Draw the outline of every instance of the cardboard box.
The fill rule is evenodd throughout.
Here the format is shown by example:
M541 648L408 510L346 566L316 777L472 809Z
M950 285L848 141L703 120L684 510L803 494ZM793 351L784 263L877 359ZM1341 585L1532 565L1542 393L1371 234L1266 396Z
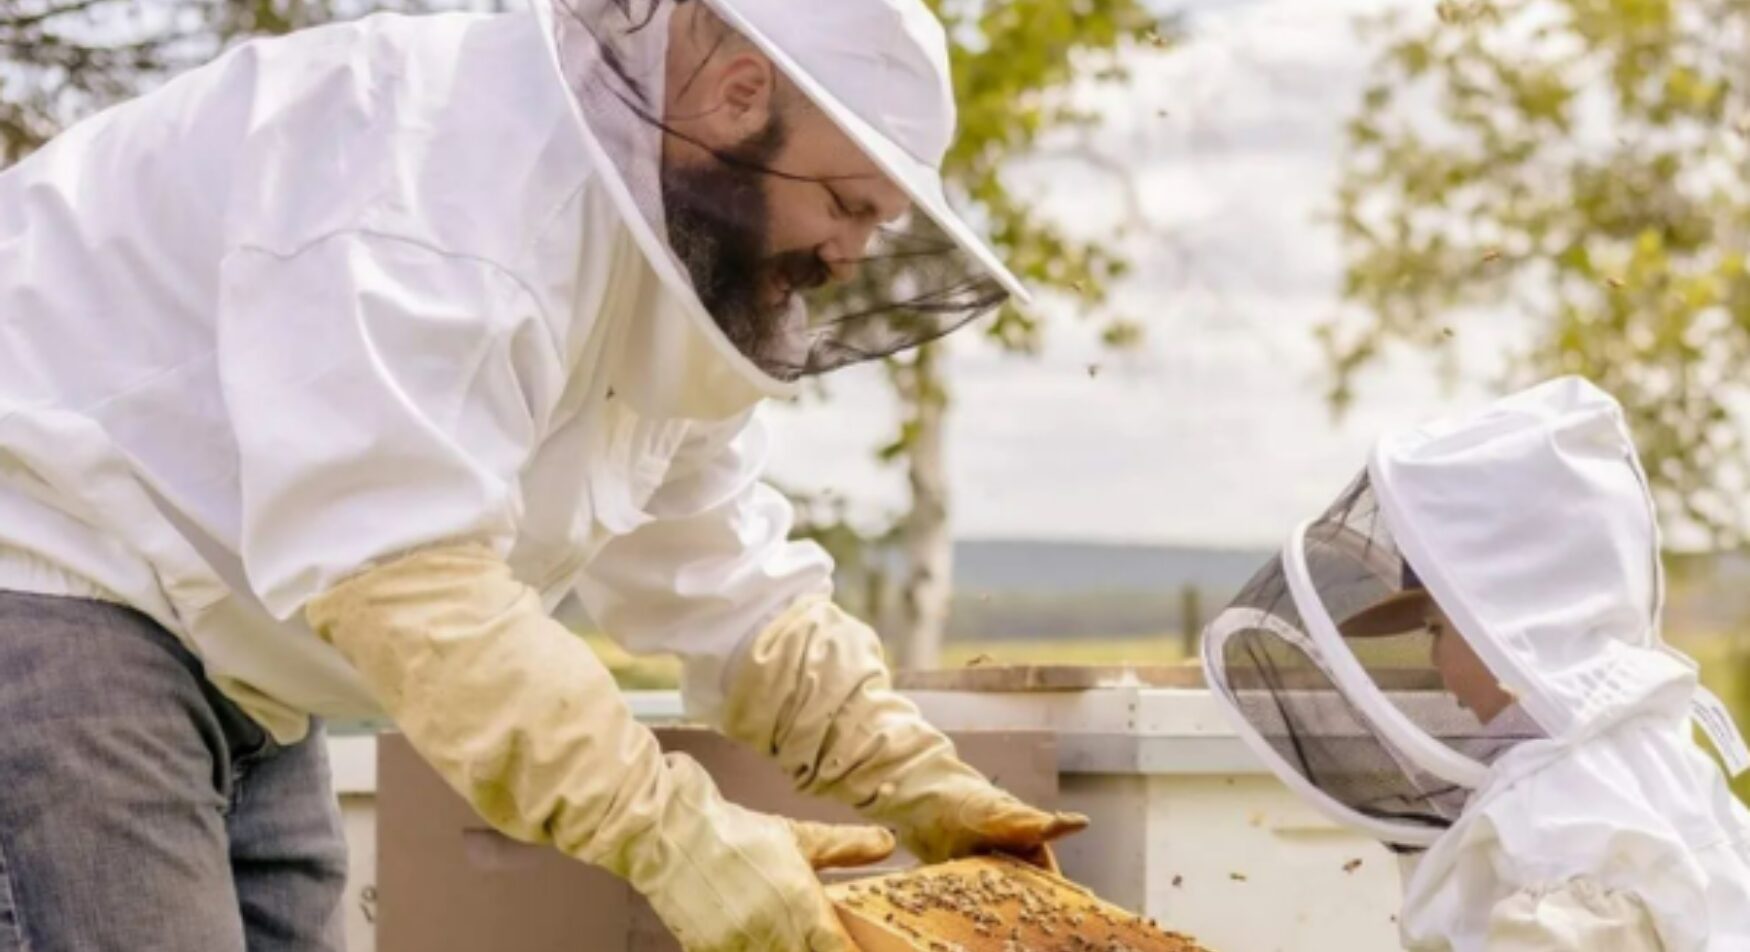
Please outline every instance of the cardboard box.
M378 745L378 864L377 949L390 952L679 952L646 904L620 880L550 849L517 843L489 829L397 735L383 734ZM665 750L689 753L711 773L728 799L750 808L808 820L857 823L857 815L846 807L798 794L774 763L707 730L675 728L655 731ZM963 757L1021 798L1051 809L1058 800L1057 750L1053 734L1041 731L953 733ZM883 868L890 870L908 864L901 858Z

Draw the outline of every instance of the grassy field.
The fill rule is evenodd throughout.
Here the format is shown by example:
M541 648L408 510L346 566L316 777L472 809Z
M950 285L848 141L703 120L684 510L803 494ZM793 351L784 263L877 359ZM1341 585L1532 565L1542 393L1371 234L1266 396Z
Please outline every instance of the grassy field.
M1700 662L1703 683L1721 698L1733 712L1741 732L1750 738L1750 675L1750 653L1741 648L1734 652L1732 641L1726 637L1690 637L1673 637L1674 644ZM1750 773L1735 781L1733 787L1740 799L1750 804ZM1712 753L1712 748L1703 740L1702 747Z
M960 668L974 662L984 665L1056 664L1067 665L1150 665L1171 664L1185 660L1180 638L1175 634L1148 638L1120 638L1098 637L1046 639L995 639L950 643L944 651L944 668ZM626 690L670 690L678 684L679 664L673 657L632 657L605 637L592 635L586 639Z

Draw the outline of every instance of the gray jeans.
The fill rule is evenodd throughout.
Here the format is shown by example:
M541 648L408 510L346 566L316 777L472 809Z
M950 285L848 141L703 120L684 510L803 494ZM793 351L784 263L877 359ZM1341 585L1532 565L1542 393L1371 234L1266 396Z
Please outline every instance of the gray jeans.
M131 610L92 601L0 592L0 952L323 952L343 949L341 903L346 871L344 842L319 729L297 746L280 747L204 679L198 661L159 625Z

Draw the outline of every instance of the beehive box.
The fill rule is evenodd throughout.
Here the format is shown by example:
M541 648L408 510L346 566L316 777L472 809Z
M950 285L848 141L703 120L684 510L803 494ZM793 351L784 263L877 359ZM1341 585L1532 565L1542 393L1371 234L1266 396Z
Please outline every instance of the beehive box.
M622 880L549 849L513 841L492 830L399 735L385 735L377 740L379 797L377 812L376 948L381 952L549 952L562 949L586 952L681 952L644 900ZM728 799L745 807L785 817L831 823L853 823L862 820L850 807L803 795L773 761L710 730L666 726L655 731L666 752L687 754L707 769ZM956 731L950 734L963 758L1026 802L1056 807L1058 755L1053 734L1042 731ZM878 872L903 869L897 861Z
M1190 937L1162 930L1153 922L1110 905L1083 888L1025 863L1002 857L979 857L907 871L884 877L834 885L828 889L851 936L863 952L1207 952Z

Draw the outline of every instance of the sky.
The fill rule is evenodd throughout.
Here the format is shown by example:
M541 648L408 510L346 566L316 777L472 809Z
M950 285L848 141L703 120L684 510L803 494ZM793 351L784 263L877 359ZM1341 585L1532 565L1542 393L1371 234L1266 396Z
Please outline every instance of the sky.
M966 334L949 348L955 401L948 443L953 528L961 538L1025 538L1250 547L1279 545L1295 523L1316 514L1359 472L1379 432L1480 403L1505 332L1465 335L1466 365L1479 382L1447 388L1426 356L1404 351L1364 378L1360 401L1342 421L1335 421L1323 397L1329 382L1312 331L1341 308L1336 235L1319 217L1332 207L1344 122L1358 104L1371 56L1352 28L1357 16L1396 6L1431 17L1433 4L1404 0L1202 0L1173 7L1190 14L1188 42L1176 50L1140 58L1128 87L1097 94L1106 123L1093 145L1131 170L1149 229L1126 243L1137 274L1118 289L1118 309L1143 321L1149 338L1139 353L1102 353L1092 328L1068 315L1063 301L1046 302L1054 330L1041 357L1008 357ZM773 413L780 440L772 474L786 486L837 492L867 518L904 509L903 473L875 464L872 449L895 428L895 409L876 368L856 368L831 379L831 399ZM1082 237L1110 234L1122 204L1109 178L1060 160L1018 170L1017 178L1063 226Z

